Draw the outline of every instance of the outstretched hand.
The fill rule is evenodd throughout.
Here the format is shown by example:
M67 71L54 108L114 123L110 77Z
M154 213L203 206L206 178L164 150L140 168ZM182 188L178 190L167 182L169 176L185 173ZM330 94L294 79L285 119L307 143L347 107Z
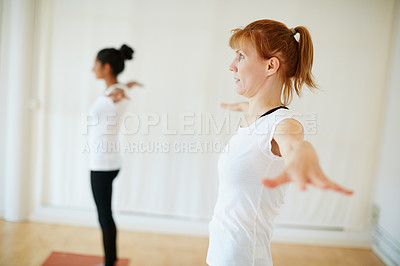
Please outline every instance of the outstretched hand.
M311 143L304 141L304 130L302 124L298 121L291 118L280 121L276 127L274 134L273 141L271 141L271 146L275 148L273 152L279 156L280 154L285 161L286 167L283 172L273 179L263 179L262 182L266 187L273 188L289 182L294 182L300 190L305 190L307 185L310 184L321 189L331 189L344 194L349 195L353 194L353 191L345 188L333 182L325 175L320 166L318 156ZM278 148L279 154L276 152Z
M229 104L225 103L221 103L220 106L225 109L233 111L239 111L246 112L248 109L248 102L240 102L238 103Z
M131 81L129 82L125 85L129 88L131 88L135 86L143 87L143 84L140 83L135 81Z
M124 99L125 99L129 100L130 98L126 96L125 92L123 91L125 90L120 89L116 89L113 91L107 96L112 99L114 103L116 103Z
M293 158L282 173L273 179L263 179L262 181L263 185L270 188L274 188L280 185L290 182L294 182L300 190L306 190L306 186L309 184L321 189L329 189L348 195L352 195L353 191L345 188L338 184L330 180L323 172L319 164L315 153L310 150L307 152L308 148L304 147L297 154L293 154ZM310 144L305 142L306 146Z
M332 181L326 177L323 173L319 174L312 173L307 175L305 174L299 173L290 169L285 169L279 176L273 179L263 179L263 185L270 188L274 188L285 183L291 182L295 182L301 190L306 190L306 184L310 184L322 189L331 189L344 194L348 195L352 195L353 191L345 188Z

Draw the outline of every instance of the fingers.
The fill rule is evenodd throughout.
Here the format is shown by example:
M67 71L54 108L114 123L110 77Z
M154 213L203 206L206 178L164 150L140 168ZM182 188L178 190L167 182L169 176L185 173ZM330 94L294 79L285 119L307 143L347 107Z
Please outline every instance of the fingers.
M122 100L123 99L131 100L129 99L131 98L127 97L124 93L118 92L114 92L116 93L112 93L109 95L107 96L109 97L114 101L112 102L116 103Z
M278 186L289 182L293 182L296 183L296 184L300 190L306 190L306 186L307 182L305 178L301 175L297 174L296 177L292 178L290 178L290 177L286 171L284 171L277 177L273 179L263 179L262 181L263 185L264 185L270 188L274 188Z
M137 86L141 87L144 85L140 83L135 81L130 81L132 82L129 82L125 85L129 88L130 88L134 86Z
M314 175L310 175L310 183L315 186L322 189L331 189L338 192L348 195L352 195L353 193L353 191L345 188L332 181L323 174L322 171L317 175L315 173Z
M137 86L141 87L144 85L138 82L132 82L131 84L131 88L133 86Z
M232 104L221 103L220 106L225 109L233 111L244 111L243 107L244 105L241 101L240 103L236 103Z
M330 188L338 192L348 195L352 195L354 192L354 191L347 189L333 182L328 179L329 188Z
M128 85L126 86L130 88L136 84L136 82L132 81L133 82L129 82L125 85Z
M280 174L280 175L273 179L263 179L262 182L263 185L270 188L274 188L278 186L286 183L291 182L291 180L288 176L286 172L287 171L285 171Z
M220 106L224 109L230 110L232 111L236 111L236 110L233 104L231 104L221 103Z
M242 102L237 104L240 106L240 110L244 112L247 112L249 105L249 103L247 102Z
M273 179L263 179L262 181L263 185L270 188L274 188L286 183L290 182L294 182L300 190L306 190L306 184L310 184L316 187L324 190L329 189L348 195L352 195L354 192L339 185L333 182L326 177L321 171L317 174L313 174L307 175L299 173L296 173L289 175L286 170L280 174L280 175Z
M321 170L319 174L310 174L310 183L318 188L323 189L329 189L330 187L327 181L328 180L322 172Z

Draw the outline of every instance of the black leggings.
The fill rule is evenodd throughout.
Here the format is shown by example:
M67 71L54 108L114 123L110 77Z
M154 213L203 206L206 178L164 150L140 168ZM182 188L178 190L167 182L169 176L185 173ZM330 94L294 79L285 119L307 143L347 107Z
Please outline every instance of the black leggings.
M105 257L105 266L113 266L117 259L116 248L116 227L112 215L111 205L112 191L112 183L120 170L116 170L114 171L91 171L91 185L95 203L97 208L99 222L102 230L103 242Z

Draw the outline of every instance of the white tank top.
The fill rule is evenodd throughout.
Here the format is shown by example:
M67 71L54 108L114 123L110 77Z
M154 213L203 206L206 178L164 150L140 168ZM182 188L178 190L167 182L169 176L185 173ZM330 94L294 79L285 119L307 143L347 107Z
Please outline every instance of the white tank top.
M88 144L89 150L89 169L95 171L111 171L120 169L121 165L120 151L123 147L119 140L119 136L120 118L125 110L127 102L126 100L122 100L115 104L112 99L108 95L117 88L125 90L126 86L119 84L114 84L105 90L104 94L96 99L91 106L89 112L89 124L88 128L89 138Z
M284 119L292 117L287 109L279 109L260 118L254 123L246 128L239 127L236 133L231 139L220 156L218 164L219 174L219 191L213 217L209 225L209 247L207 257L207 263L212 266L261 266L272 265L272 259L270 249L270 244L273 228L273 223L280 207L284 201L284 194L286 190L286 185L271 190L261 184L262 179L268 177L273 178L284 170L285 165L283 159L273 154L271 150L271 142L276 125Z

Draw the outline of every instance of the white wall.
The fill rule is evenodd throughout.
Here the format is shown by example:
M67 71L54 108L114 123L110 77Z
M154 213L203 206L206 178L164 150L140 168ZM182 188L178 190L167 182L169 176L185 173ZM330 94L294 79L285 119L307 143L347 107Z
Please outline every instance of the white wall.
M31 153L32 134L35 130L32 129L33 124L30 109L30 101L33 96L32 83L32 79L34 75L33 66L33 55L35 15L35 1L16 0L12 1L3 1L1 41L1 56L0 60L1 70L1 85L2 93L4 119L1 124L1 130L3 135L4 143L2 146L2 161L4 168L1 184L3 189L2 198L2 202L4 215L7 219L17 221L28 218L30 206L29 205L32 191L31 187L32 173L30 166L32 159Z
M382 132L380 140L380 145L378 165L378 170L376 176L374 203L379 209L378 222L375 229L374 236L374 250L381 253L388 259L387 263L390 264L396 263L400 266L400 209L399 205L400 199L400 165L399 161L400 143L399 139L400 133L399 103L400 99L400 4L397 0L397 5L395 10L396 14L393 31L393 43L390 70L388 73L388 91L386 97L384 108L384 114L381 128Z
M4 172L5 168L4 164L5 160L5 149L0 149L0 217L3 217L4 207ZM5 101L6 97L1 97L0 100L0 147L5 147L5 133L4 126L6 117L5 110ZM3 0L0 0L0 36L2 36L4 23L3 22ZM0 92L3 96L7 93L6 89L0 82ZM3 47L3 39L0 39L0 55L2 55ZM0 77L3 71L3 67L0 63Z

